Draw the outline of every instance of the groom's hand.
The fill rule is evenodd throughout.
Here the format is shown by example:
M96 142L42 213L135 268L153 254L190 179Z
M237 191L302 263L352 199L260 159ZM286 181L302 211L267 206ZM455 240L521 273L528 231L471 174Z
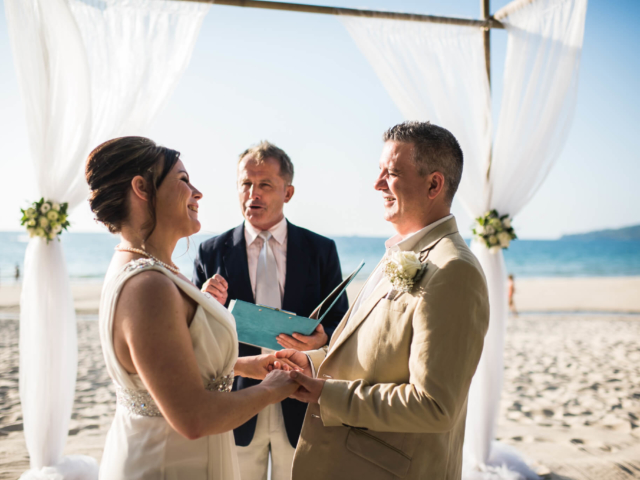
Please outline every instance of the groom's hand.
M300 351L305 351L318 349L327 344L328 336L325 332L322 324L318 324L314 332L310 335L304 335L297 333L293 333L293 337L286 334L281 334L276 337L276 342L286 349L292 349Z
M306 403L318 403L321 393L325 383L325 379L314 379L301 373L296 371L291 371L289 376L300 385L299 389L290 397Z
M292 349L288 349L275 352L275 357L279 360L286 362L290 365L294 365L301 370L304 374L308 376L312 376L311 364L310 363L309 358L306 354Z

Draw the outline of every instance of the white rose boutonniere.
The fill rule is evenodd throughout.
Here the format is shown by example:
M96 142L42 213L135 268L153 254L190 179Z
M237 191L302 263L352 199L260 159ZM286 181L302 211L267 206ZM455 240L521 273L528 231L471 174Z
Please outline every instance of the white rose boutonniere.
M413 288L416 282L419 281L426 270L426 265L421 262L418 254L411 251L398 251L390 254L385 261L383 268L384 275L392 285L395 290L406 293L410 292Z

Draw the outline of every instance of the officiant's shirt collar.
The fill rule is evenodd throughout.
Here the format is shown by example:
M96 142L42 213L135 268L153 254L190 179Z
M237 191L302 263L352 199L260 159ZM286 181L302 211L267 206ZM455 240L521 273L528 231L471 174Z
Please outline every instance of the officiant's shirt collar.
M286 241L287 237L287 221L284 217L281 221L269 229L269 231L272 235L275 240L281 245ZM245 229L245 238L247 245L251 245L256 239L261 231L252 226L246 219L244 223Z
M409 234L404 237L398 234L392 237L385 242L385 247L390 251L411 251L426 234L441 224L455 217L451 214L440 219L413 233Z

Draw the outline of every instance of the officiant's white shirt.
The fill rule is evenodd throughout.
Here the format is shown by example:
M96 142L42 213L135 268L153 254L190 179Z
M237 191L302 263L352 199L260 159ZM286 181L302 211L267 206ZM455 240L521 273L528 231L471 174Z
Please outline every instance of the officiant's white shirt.
M276 262L281 303L283 301L286 278L287 248L287 242L288 234L287 221L284 217L281 221L267 230L273 235L268 242L273 251ZM249 222L245 220L244 227L248 265L251 286L255 300L257 269L259 255L263 245L263 240L259 235L261 231L252 226Z

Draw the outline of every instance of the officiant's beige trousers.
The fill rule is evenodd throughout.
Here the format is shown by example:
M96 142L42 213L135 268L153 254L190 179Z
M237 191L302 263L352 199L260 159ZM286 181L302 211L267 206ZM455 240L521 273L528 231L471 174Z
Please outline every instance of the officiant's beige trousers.
M238 446L236 449L240 468L241 480L267 480L269 452L271 452L272 462L272 480L290 480L293 460L295 449L291 446L285 428L281 403L270 405L258 414L255 432L252 440L249 446L245 447Z

